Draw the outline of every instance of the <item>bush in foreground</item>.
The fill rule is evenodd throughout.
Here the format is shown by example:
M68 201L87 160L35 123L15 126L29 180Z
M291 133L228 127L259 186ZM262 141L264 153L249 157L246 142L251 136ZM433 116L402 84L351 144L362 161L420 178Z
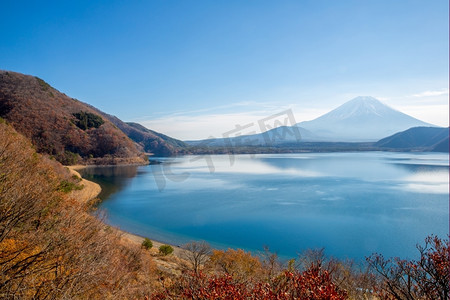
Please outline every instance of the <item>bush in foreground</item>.
M169 255L169 254L173 253L174 250L172 246L168 245L161 245L159 248L159 253L165 256Z
M151 249L153 247L153 243L152 242L149 238L145 238L142 243L141 245L143 245L141 246L147 250Z

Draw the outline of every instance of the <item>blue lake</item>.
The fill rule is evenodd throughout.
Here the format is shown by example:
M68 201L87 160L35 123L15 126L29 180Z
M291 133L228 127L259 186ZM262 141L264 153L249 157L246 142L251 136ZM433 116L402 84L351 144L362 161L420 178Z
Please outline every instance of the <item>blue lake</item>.
M101 209L106 211L106 222L129 232L178 245L193 240L205 240L217 248L240 248L259 252L266 245L283 257L295 257L297 253L309 248L325 248L326 254L342 258L351 258L358 261L375 252L388 256L412 258L417 256L416 244L422 242L427 235L434 234L446 239L449 228L449 163L448 154L425 153L405 153L362 152L358 153L318 153L296 154L188 156L173 158L152 158L164 163L139 167L110 167L86 168L82 175L103 185Z

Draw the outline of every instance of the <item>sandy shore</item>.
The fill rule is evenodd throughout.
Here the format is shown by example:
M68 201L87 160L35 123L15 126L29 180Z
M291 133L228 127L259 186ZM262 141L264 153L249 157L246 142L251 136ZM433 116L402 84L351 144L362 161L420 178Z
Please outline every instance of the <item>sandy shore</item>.
M67 167L72 175L75 175L81 178L82 178L80 184L84 186L84 188L80 190L75 190L71 191L70 197L72 197L82 202L87 203L92 200L96 198L97 198L101 191L101 188L99 184L89 181L83 178L82 177L76 170L78 170L83 168L86 166L81 166L75 165L77 166L69 166Z
M144 240L144 237L137 235L121 230L120 230L124 239L128 241L133 244L136 244L141 245L143 240ZM174 250L173 254L178 257L182 256L182 255L185 250L177 246L171 245L172 246ZM161 242L153 240L149 237L153 244L153 249L158 249L160 246L166 244Z

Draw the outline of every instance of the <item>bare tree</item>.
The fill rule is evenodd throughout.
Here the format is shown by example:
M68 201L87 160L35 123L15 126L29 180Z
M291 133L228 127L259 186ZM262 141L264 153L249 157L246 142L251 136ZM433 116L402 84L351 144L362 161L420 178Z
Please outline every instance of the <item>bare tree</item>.
M329 264L327 258L325 254L325 249L323 248L319 248L321 249L308 249L299 254L297 268L301 271L307 270L313 266L323 267L328 270Z
M182 256L188 261L192 264L192 269L196 272L198 272L203 264L208 260L212 252L211 246L207 242L203 241L193 241L184 245L183 248L185 250Z
M264 251L261 255L262 263L264 271L267 273L267 279L268 281L272 280L274 276L278 275L281 271L282 269L282 265L276 252L271 252L269 246L265 246L263 247Z

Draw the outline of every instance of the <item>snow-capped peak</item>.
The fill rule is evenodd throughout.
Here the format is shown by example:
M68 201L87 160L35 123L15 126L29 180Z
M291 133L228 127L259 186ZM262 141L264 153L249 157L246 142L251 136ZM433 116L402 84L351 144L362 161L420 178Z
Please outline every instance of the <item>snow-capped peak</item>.
M349 141L376 140L397 132L416 126L430 126L430 125L414 118L394 109L374 98L369 96L359 96L345 103L333 110L313 120L299 123L298 126L302 127L329 140Z
M381 102L375 98L368 96L361 96L353 99L347 102L335 109L321 117L322 118L326 119L341 120L353 117L368 115L376 115L381 117L390 111L394 111L395 110L386 105Z

